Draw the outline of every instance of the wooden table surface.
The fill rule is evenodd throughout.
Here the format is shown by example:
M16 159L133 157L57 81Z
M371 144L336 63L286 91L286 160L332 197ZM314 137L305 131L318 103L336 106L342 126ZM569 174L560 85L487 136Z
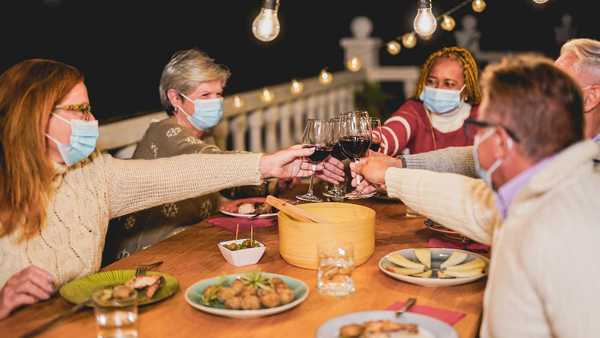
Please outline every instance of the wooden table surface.
M392 251L414 247L424 247L433 233L425 227L421 217L406 218L404 205L399 202L371 199L356 202L371 207L376 211L376 249L370 259L354 271L353 276L357 291L353 294L341 299L319 294L316 289L316 271L299 268L288 264L279 256L277 226L255 230L256 239L266 244L267 249L259 264L239 268L228 264L221 255L216 245L220 241L232 239L232 233L204 222L171 238L108 266L104 270L131 268L137 265L161 260L165 262L158 270L172 274L180 282L180 290L173 296L156 304L140 307L139 328L140 337L287 337L314 337L317 328L330 318L357 311L382 310L397 301L403 301L410 297L417 297L417 303L466 313L465 317L454 326L462 338L476 337L480 323L485 279L465 285L442 288L427 288L402 282L389 277L377 269L379 258ZM190 286L200 280L226 274L257 270L284 274L304 281L309 285L310 294L306 301L291 310L273 316L241 320L210 315L195 309L186 303L183 292ZM8 318L0 322L0 337L15 337L44 322L57 313L71 306L59 296L55 296L51 300L18 310ZM88 309L56 325L39 337L95 337L96 327L92 309Z

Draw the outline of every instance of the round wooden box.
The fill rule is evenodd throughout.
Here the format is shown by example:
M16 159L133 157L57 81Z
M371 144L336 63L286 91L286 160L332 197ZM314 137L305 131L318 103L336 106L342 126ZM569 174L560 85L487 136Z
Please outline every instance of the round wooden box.
M364 206L347 203L331 203L314 203L298 205L299 207L327 219L328 223L315 223L298 221L281 212L278 215L280 253L284 260L290 264L304 268L317 269L317 243L329 240L342 240L352 242L354 247L354 259L357 266L367 261L374 251L375 245L375 210Z

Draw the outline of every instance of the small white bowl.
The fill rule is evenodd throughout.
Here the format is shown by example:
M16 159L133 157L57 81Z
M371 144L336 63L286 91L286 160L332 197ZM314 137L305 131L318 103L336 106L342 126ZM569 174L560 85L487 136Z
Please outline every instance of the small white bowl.
M233 251L228 249L224 245L232 243L240 244L247 239L240 239L236 240L225 241L218 243L218 247L221 253L227 262L235 266L242 266L256 264L260 259L264 253L266 248L263 244L257 241L255 242L259 245L258 247L242 249Z

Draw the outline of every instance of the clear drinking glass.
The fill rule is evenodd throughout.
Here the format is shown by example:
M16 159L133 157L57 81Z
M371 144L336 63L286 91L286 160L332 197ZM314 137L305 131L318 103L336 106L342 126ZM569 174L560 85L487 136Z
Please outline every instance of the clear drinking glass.
M377 152L381 149L380 148L382 140L382 136L381 121L379 118L371 117L370 120L372 133L371 134L371 139L370 150Z
M317 248L318 261L317 284L318 291L322 294L337 296L343 296L351 294L355 291L354 283L352 277L352 273L354 269L354 249L351 242L332 240L334 241L326 241L318 243Z
M315 166L329 155L331 151L331 129L328 120L308 119L304 132L302 142L305 147L314 147L315 149L314 153L308 157L308 160ZM313 191L313 184L314 172L311 176L308 191L304 194L296 196L297 199L309 202L320 202L323 200L316 196Z
M138 316L137 295L135 291L131 293L129 297L116 299L112 298L106 300L106 290L101 289L94 292L92 298L97 325L97 338L138 338L138 325L137 320Z

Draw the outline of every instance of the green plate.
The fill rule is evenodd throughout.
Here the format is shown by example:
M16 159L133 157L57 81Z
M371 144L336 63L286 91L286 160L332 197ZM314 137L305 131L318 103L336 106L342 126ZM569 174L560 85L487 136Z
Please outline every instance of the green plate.
M88 300L95 290L118 285L123 284L134 276L135 270L117 270L94 273L67 283L60 288L59 292L62 297L71 303L78 304ZM149 299L142 295L139 296L138 305L144 305L154 303L164 299L174 294L179 288L179 284L175 277L165 273L152 271L145 274L150 275L160 275L164 277L165 281L158 291Z

